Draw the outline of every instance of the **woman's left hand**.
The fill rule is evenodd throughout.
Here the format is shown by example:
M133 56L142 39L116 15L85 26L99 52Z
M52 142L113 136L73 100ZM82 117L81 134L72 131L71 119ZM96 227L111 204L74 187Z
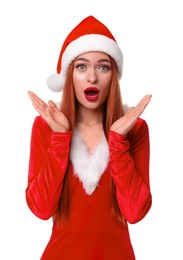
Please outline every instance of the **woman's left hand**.
M152 95L145 95L141 100L135 107L131 107L125 115L113 123L110 130L114 131L115 132L123 135L127 134L130 129L134 126L137 120L145 109L149 102L150 102Z

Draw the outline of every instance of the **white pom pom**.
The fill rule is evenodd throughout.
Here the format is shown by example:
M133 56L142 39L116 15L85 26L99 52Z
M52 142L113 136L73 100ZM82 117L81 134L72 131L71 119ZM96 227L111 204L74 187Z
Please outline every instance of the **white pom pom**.
M65 77L64 79L63 75L59 74L52 74L47 80L47 84L48 88L54 92L61 92L63 88L65 81Z

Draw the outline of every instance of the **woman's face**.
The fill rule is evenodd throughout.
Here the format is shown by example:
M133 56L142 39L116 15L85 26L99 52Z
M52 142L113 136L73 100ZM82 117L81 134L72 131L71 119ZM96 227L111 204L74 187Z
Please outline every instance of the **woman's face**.
M88 52L78 56L74 62L73 78L74 88L75 94L79 104L89 109L95 109L99 107L104 103L107 98L109 93L112 75L110 57L106 54L102 52Z

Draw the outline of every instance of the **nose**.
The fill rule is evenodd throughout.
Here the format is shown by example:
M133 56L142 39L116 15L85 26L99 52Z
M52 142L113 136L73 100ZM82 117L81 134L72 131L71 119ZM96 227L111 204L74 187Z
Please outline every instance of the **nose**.
M88 74L88 82L90 82L92 84L96 83L98 81L97 74L95 70L95 69L92 68L92 70L91 68Z

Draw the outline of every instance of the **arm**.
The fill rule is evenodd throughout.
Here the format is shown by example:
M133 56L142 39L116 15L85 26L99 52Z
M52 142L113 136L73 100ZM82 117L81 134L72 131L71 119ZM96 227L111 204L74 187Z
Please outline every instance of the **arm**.
M139 221L146 215L149 210L151 206L151 197L149 181L149 138L148 127L145 121L139 118L134 126L127 135L122 135L112 131L110 131L109 138L110 160L110 166L112 177L116 186L116 194L119 207L121 212L128 222L135 223Z
M30 155L28 175L28 184L26 190L26 200L29 207L34 214L38 217L42 219L48 219L54 214L57 209L63 183L63 179L65 174L68 162L70 142L71 138L71 131L63 133L53 132L46 122L39 115L35 120L33 126L32 131L30 151Z

